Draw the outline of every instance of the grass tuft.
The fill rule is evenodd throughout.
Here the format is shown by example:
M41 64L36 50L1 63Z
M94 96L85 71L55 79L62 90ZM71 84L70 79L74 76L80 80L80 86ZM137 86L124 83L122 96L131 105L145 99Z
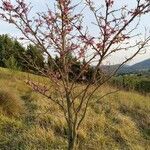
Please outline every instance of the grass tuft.
M16 95L15 91L11 91L7 89L0 89L0 107L3 112L4 113L10 116L17 116L22 113L23 113L24 108L23 103L20 99L19 96Z

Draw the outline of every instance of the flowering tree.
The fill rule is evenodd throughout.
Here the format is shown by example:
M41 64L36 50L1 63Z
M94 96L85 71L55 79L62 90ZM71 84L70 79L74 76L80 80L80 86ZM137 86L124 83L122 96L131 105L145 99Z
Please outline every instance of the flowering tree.
M77 139L77 135L84 119L90 102L95 92L114 75L118 70L121 67L137 55L142 50L147 47L150 39L150 36L146 34L139 39L140 34L136 30L140 23L140 18L150 11L150 0L136 0L135 5L132 9L127 6L120 6L120 8L116 8L115 4L120 2L116 0L102 0L103 5L98 7L94 4L94 0L86 0L82 3L74 4L72 0L56 0L54 10L48 7L46 12L38 13L31 19L30 12L32 7L23 0L15 0L15 4L8 0L2 0L1 12L0 15L1 19L14 25L21 31L23 36L20 39L29 41L38 46L40 51L41 51L49 58L56 69L55 71L50 67L39 69L36 64L27 60L28 63L43 75L47 77L51 82L50 86L40 85L30 80L27 83L37 92L45 96L59 106L63 113L67 123L68 129L68 149L70 150L75 149ZM108 75L104 77L100 68L102 65L104 60L113 54L119 52L130 51L134 49L131 55L127 58L116 68ZM97 35L92 35L89 31L89 29L84 22L84 8L78 15L75 10L80 4L86 9L88 8L90 12L95 18L91 25L94 25L97 30ZM87 69L93 62L95 65L91 80L87 83L82 85L78 83L79 79L86 80L84 76L88 69ZM70 79L69 74L72 73L72 66L76 61L80 62L84 61L80 67L80 71ZM59 58L60 66L53 57L52 50ZM70 55L76 57L76 59L70 59ZM50 89L54 89L52 93Z

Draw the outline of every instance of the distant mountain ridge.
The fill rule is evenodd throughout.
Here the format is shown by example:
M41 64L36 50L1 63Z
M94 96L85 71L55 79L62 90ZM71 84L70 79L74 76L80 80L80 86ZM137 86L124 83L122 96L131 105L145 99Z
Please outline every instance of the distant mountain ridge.
M150 59L146 59L148 60L145 60L141 62L135 64L130 67L131 68L135 70L138 69L142 70L143 69L150 69Z
M148 71L150 70L150 59L146 59L148 60L145 60L130 66L125 66L118 71L120 73L138 73Z
M146 72L150 71L150 59L147 59L145 60L130 66L128 65L123 66L122 68L118 70L118 74L135 73ZM117 67L118 69L119 64L117 65L112 65L108 66L106 65L102 66L102 69L105 71L111 72L115 70Z

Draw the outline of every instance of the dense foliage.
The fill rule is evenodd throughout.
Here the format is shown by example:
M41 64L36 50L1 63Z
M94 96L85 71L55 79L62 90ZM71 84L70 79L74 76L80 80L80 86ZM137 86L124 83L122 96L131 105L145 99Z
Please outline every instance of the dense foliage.
M112 84L117 86L118 87L122 87L123 89L130 90L134 90L144 94L150 93L150 79L149 75L135 74L131 74L127 75L121 75L113 78L112 83Z
M16 40L12 39L7 35L0 35L0 67L3 67L25 71L36 70L32 68L31 67L29 62L31 61L36 62L36 63L38 67L43 67L44 59L43 54L38 51L36 46L30 45L27 46L27 48L23 47L21 43L20 43Z
M62 66L61 61L59 57L57 56L56 56L53 58L48 58L48 62L42 51L39 50L38 46L29 44L26 48L21 45L21 43L16 40L12 39L7 35L0 35L0 67L10 68L12 69L24 71L33 73L37 74L41 73L38 71L45 68L47 68L48 71L51 70L57 74L58 72L58 68ZM68 63L72 64L71 65L70 69L69 74L70 79L72 79L80 74L82 67L85 63L86 64L85 60L82 62L81 62L75 57L70 54L68 56ZM92 66L88 65L87 65L84 72L83 76L78 79L78 81L91 81L92 74L94 73L94 69ZM57 64L56 66L54 63L54 62ZM60 78L59 74L58 77Z

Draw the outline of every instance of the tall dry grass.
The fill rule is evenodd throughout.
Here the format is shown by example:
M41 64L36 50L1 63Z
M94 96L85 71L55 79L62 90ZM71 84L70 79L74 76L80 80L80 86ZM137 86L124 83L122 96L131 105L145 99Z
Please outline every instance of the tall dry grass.
M19 73L19 79L14 74L15 80L10 76L8 70L2 69L4 70L0 70L0 84L7 89L5 90L0 90L3 91L1 95L6 95L3 98L3 111L0 112L0 149L18 149L25 150L29 149L38 150L36 149L45 150L53 150L60 149L65 150L67 146L67 141L66 137L67 131L66 124L65 120L61 111L55 104L50 102L49 100L38 94L33 92L30 88L26 86L23 81L26 75L23 73ZM150 97L146 97L137 93L121 91L107 96L100 100L97 99L108 92L115 90L114 88L105 85L94 95L92 100L88 109L88 113L83 124L82 123L82 128L78 132L78 136L79 138L77 148L79 150L149 150L150 148L150 131L149 127L150 123ZM9 117L4 109L13 111L15 109L17 110L17 107L24 107L18 110L25 110L25 113L19 117ZM37 76L32 75L33 79L37 81L47 82L47 80ZM16 99L13 102L12 99ZM9 109L12 107L14 109ZM15 102L12 104L10 103Z
M5 88L1 89L0 90L0 108L2 111L4 113L11 116L19 116L19 114L23 113L24 109L23 102L19 97L15 92L15 91L10 90Z

